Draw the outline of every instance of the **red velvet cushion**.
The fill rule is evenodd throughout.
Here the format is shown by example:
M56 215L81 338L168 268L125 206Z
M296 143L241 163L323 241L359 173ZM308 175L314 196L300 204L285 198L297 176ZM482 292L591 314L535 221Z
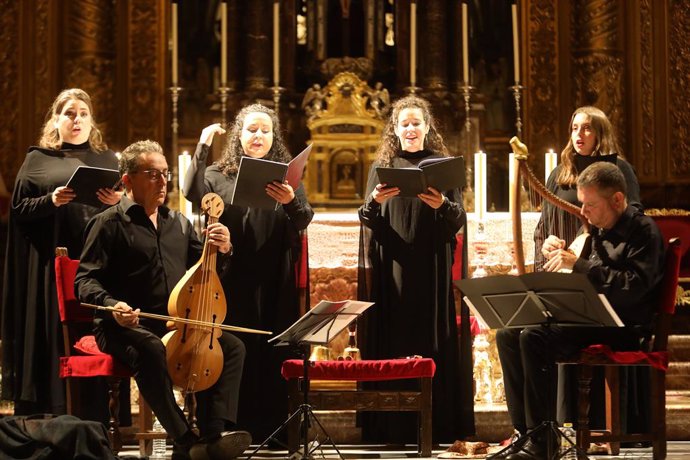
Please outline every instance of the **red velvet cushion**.
M615 363L623 365L646 364L663 371L667 371L669 359L667 351L654 352L632 351L617 352L612 350L608 345L596 344L598 345L592 345L582 351L581 361L587 364L587 356L592 356L603 355Z
M61 320L63 322L91 322L93 319L93 311L85 307L81 307L75 295L74 281L80 260L71 259L66 256L60 256L55 258L55 265L57 294Z
M354 361L320 361L310 362L309 373L309 378L317 380L342 380L375 381L431 377L435 374L436 367L433 359L429 358L415 359L370 360ZM286 380L303 377L303 360L285 360L282 365L281 374Z
M663 236L666 241L674 237L679 237L681 241L681 246L680 255L681 259L680 270L680 277L690 277L690 216L680 216L670 215L668 216L652 216L659 228Z
M104 354L97 356L82 356L60 357L60 378L73 377L86 377L103 376L128 377L132 376L132 372L125 366L114 360L112 356Z
M89 355L97 356L102 355L106 355L99 348L97 344L93 335L82 336L74 345L74 348L78 351L84 354Z

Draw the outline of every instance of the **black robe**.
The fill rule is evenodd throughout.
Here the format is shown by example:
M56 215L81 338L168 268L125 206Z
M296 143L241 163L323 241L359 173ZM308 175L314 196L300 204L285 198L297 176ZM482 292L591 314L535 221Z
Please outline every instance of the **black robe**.
M367 199L358 212L361 223L359 292L360 299L376 302L361 318L362 355L364 359L386 359L417 355L434 358L437 368L433 383L433 438L435 443L448 443L474 434L471 347L459 347L451 272L457 232L467 223L460 191L454 190L445 194L448 199L437 211L416 198L395 197L380 205L371 199L371 191L379 183L374 164L370 170L367 187ZM403 443L415 439L415 415L410 413L377 413L365 415L364 428L365 441ZM391 167L412 167L425 157L436 156L424 151L394 157ZM469 324L468 312L464 309L465 325ZM386 381L375 386L385 389ZM401 382L394 382L398 389Z
M57 187L65 185L78 166L85 165L113 169L117 169L117 158L111 150L99 153L89 149L86 143L78 146L65 144L62 151L31 147L16 177L9 217L1 324L2 340L2 398L15 401L15 415L45 412L59 414L65 413L65 387L59 376L59 357L63 352L62 333L59 318L55 284L54 263L55 247L66 246L71 257L78 257L82 250L83 231L90 218L101 209L73 202L56 208L52 202L51 194Z
M280 333L300 317L300 305L295 268L301 254L301 231L305 230L313 218L313 211L308 202L302 184L295 192L295 199L290 203L279 207L275 211L234 206L230 204L236 177L224 174L216 165L205 167L209 148L199 143L185 181L185 196L194 203L199 203L205 193L213 192L221 196L226 207L219 220L229 228L233 247L233 253L221 280L228 303L226 323ZM255 440L261 441L272 433L287 418L287 386L280 374L281 363L287 356L286 351L277 349L267 342L268 337L264 335L238 334L245 344L247 352L240 391L240 400L237 422L238 426L251 432Z

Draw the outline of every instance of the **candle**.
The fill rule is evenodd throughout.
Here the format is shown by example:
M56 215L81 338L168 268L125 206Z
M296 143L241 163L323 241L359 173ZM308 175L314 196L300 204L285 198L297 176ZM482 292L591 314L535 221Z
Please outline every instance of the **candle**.
M511 4L512 16L513 41L514 63L514 79L517 86L520 81L519 56L518 23L518 17L517 4Z
M474 177L475 189L475 214L479 222L483 221L486 211L487 198L486 177L487 173L486 169L487 161L486 153L480 151L475 153L474 160L475 169L474 171L475 179Z
M557 164L558 155L552 150L554 149L550 149L545 155L545 182L548 182L548 179L552 171L556 168Z
M191 164L191 157L188 151L184 150L178 157L178 174L179 196L179 211L191 221L193 221L193 216L192 203L185 198L182 192L184 188L184 181L187 171Z
M517 172L514 153L510 153L509 156L509 211L512 213L514 209L514 200L515 184L517 181L516 170Z
M411 0L410 7L410 86L415 88L416 82L416 34L417 36L416 29L416 0Z
M468 9L467 4L463 2L462 5L462 45L463 67L463 80L465 85L469 85L469 70L468 47Z
M226 0L223 0L220 5L221 11L221 83L222 88L227 86L227 5Z
M273 6L273 75L274 86L278 88L280 80L280 71L279 67L280 63L280 36L279 38L280 31L280 27L279 23L280 19L279 14L280 5L278 0L275 0Z
M177 0L173 0L171 13L172 19L172 58L171 56L172 64L172 86L176 88L178 81L178 13L177 9L178 7Z

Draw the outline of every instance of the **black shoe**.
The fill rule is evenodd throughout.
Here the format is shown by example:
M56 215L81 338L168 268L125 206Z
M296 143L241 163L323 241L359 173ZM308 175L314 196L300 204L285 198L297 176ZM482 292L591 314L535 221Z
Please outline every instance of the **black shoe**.
M548 445L546 440L537 438L535 439L529 438L520 449L506 457L506 460L544 460L548 459ZM551 451L552 456L558 453L557 447L554 442Z
M509 455L519 450L526 441L526 437L525 439L518 430L514 430L514 431L509 440L511 442L501 450L493 454L487 456L485 460L504 460Z
M234 431L230 432L224 432L215 437L196 444L191 449L190 454L192 460L221 460L234 459L240 455L250 446L252 439L250 434L246 431Z

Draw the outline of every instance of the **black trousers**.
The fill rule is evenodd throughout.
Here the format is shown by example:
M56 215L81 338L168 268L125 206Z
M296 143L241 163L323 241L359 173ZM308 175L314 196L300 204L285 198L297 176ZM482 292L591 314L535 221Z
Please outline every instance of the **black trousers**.
M530 327L522 329L502 329L497 332L496 341L503 374L508 410L514 427L522 433L534 428L544 421L556 421L557 372L555 364L558 359L569 357L591 344L606 344L619 351L637 350L640 346L640 333L634 328L591 327L571 326L562 327L553 325L548 327L544 326Z
M158 335L145 327L128 328L122 327L113 322L103 321L95 329L96 338L101 349L132 369L140 392L143 396L168 434L175 440L188 432L190 428L182 411L176 403L172 389L172 382L167 369L165 347ZM197 415L201 436L212 436L234 425L236 421L241 377L245 354L245 347L241 340L229 333L224 331L218 339L224 355L224 366L217 382L207 390L196 393L197 403Z

